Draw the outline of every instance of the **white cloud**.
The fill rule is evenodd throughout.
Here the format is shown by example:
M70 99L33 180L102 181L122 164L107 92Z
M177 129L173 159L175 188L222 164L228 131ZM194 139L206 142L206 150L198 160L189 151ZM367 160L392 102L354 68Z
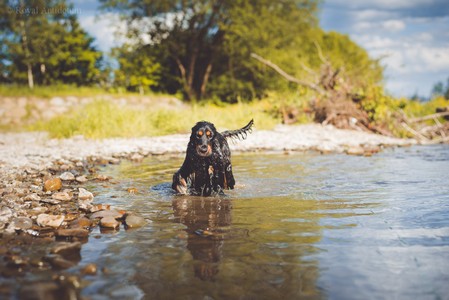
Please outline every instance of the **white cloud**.
M383 30L391 33L392 32L398 32L403 30L407 27L406 26L405 22L401 20L388 20L384 21L365 21L359 22L354 24L354 27L355 31L360 32L364 32L368 30L377 30L375 31Z
M430 5L434 3L434 0L381 0L371 1L349 0L329 0L325 2L330 5L336 5L353 8L358 8L358 9L362 8L385 9L399 9L412 8L417 6L426 5Z
M96 39L95 45L102 51L107 52L113 47L119 46L125 41L124 37L120 35L120 32L124 32L126 25L125 21L121 20L118 14L109 13L101 14L101 17L96 17L93 15L88 15L80 16L79 20L82 27L92 36Z
M402 30L406 28L405 22L404 22L400 20L388 20L381 23L382 28L393 32L397 32Z

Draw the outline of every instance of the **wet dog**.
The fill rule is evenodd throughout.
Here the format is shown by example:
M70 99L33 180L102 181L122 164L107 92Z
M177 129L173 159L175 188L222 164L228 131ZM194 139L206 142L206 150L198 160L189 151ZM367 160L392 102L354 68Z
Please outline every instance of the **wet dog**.
M222 193L227 189L234 189L235 181L232 171L231 156L230 148L227 142L227 138L245 139L248 133L252 132L253 119L247 125L240 129L236 130L225 131L221 133L216 130L214 124L204 121L198 122L192 129L190 140L187 147L186 157L181 167L173 176L172 188L180 194L186 194L206 196Z

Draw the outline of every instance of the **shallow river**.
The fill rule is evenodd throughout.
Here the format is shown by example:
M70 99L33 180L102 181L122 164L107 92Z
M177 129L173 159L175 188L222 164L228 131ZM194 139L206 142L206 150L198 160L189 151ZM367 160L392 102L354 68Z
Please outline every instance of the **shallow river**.
M95 199L96 203L106 203L139 213L149 220L148 225L140 229L103 234L96 228L81 252L82 259L77 269L92 261L107 271L88 277L92 284L82 290L82 295L97 299L115 298L126 299L293 299L313 298L353 299L449 299L449 146L421 147L390 149L371 157L349 156L342 154L321 155L313 152L289 154L246 154L233 156L234 175L237 182L236 189L227 193L227 197L206 198L174 195L168 186L172 175L182 163L183 157L156 156L137 164L128 162L102 169L102 174L112 176L117 183L87 188L98 193ZM127 193L129 187L138 188L138 194Z

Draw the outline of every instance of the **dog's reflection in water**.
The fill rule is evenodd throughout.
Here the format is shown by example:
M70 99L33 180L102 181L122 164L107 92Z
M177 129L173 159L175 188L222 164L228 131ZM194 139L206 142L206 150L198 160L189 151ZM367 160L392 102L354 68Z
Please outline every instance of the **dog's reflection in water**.
M219 271L219 265L222 255L222 249L224 242L224 238L226 231L231 224L231 212L232 208L230 199L217 197L204 197L178 196L173 201L173 205L175 220L187 226L186 231L188 233L187 244L187 248L191 253L195 261L194 266L195 276L203 280L214 280L214 278Z

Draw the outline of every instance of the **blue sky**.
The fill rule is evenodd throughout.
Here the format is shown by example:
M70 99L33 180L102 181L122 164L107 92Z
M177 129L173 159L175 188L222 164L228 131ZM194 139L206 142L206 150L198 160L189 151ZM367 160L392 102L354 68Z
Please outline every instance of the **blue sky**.
M426 97L430 95L431 90L434 84L439 81L446 83L449 76L449 0L325 0L322 5L320 15L320 24L325 31L336 31L350 36L353 40L366 49L373 58L383 57L382 63L385 67L385 86L388 92L395 96L411 96L415 94ZM100 12L96 9L98 5L98 1L80 0L72 0L76 9L80 9L79 18L81 25L95 38L98 48L107 52L112 46L120 44L123 40L115 35L115 30L117 26L124 28L123 24L115 14Z

